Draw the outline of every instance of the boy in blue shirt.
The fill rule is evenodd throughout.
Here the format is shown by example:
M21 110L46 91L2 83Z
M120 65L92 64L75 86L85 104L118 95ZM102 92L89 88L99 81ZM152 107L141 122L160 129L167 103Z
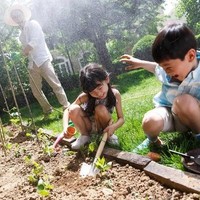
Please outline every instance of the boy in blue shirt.
M141 68L143 68L155 74L162 84L162 90L155 96L153 100L155 108L147 112L144 116L142 123L142 127L147 138L142 144L138 146L136 150L139 150L151 144L158 145L162 145L162 141L158 137L161 132L171 132L175 131L180 132L185 132L192 131L197 137L200 132L200 68L199 59L200 55L197 49L197 43L194 35L190 29L185 24L179 23L173 23L163 28L158 34L152 46L152 55L155 61L156 62L151 62L138 59L128 55L123 55L120 60L120 61L131 65L127 67L127 70Z

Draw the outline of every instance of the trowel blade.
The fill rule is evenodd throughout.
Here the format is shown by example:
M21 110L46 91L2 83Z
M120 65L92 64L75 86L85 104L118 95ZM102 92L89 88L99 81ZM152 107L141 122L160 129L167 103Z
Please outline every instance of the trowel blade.
M82 165L80 171L80 175L83 177L90 176L94 176L99 173L99 170L96 168L95 167L93 164L90 164L90 165L86 163L82 163Z

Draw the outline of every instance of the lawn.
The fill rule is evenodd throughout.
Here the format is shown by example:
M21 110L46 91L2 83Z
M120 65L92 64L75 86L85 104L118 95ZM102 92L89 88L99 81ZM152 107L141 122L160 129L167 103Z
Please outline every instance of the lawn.
M122 103L125 119L125 124L120 128L116 132L119 138L120 146L121 150L130 152L146 138L141 127L141 124L143 116L147 111L153 108L153 104L152 99L155 94L160 91L161 87L160 82L156 79L154 75L150 73L143 70L136 70L130 72L124 73L118 76L116 80L111 80L112 84L119 90L122 96ZM162 149L153 149L161 154L161 159L160 163L180 169L184 169L181 161L181 157L177 155L173 155L169 153L168 149L171 149L185 153L190 150L198 147L200 143L194 141L192 137L186 134L174 133L161 133L160 137L164 142L166 146ZM51 104L55 107L54 112L50 115L48 120L42 120L42 113L41 109L37 103L31 105L31 109L36 126L46 129L51 130L56 134L62 131L62 108L58 104L57 100L53 96L50 100ZM76 97L80 92L80 88L72 91L66 91L68 97L70 102L73 102ZM30 115L26 107L21 110L23 120L28 120ZM144 155L150 150L146 149L138 153ZM116 120L116 116L115 112L113 116Z

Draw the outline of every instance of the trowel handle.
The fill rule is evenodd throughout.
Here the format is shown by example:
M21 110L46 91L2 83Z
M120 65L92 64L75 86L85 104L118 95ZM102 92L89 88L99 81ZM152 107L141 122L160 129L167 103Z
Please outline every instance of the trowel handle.
M108 133L106 131L104 134L103 132L103 137L102 138L99 146L97 150L95 158L95 163L96 161L99 157L100 157L106 142L108 137Z
M193 157L186 154L182 153L172 150L169 149L170 152L181 156L186 158L190 158Z

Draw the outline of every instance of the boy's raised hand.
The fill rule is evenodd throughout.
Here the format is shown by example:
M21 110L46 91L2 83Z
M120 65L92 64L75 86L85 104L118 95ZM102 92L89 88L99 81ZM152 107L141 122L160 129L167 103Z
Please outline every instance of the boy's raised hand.
M122 55L120 58L120 62L128 64L130 64L130 65L125 67L125 70L128 70L137 69L141 67L141 60L133 57L133 56L126 54Z

